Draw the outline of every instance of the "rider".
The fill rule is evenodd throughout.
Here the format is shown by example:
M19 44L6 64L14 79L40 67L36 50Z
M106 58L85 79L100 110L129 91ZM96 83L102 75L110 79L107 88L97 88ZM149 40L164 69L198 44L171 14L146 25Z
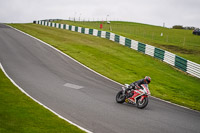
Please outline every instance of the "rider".
M139 86L142 84L149 84L151 82L151 78L149 76L145 76L145 78L134 82L130 84L129 89L134 89L134 90L142 88ZM135 93L131 98L128 98L129 102L134 102L135 104L135 98L140 94Z

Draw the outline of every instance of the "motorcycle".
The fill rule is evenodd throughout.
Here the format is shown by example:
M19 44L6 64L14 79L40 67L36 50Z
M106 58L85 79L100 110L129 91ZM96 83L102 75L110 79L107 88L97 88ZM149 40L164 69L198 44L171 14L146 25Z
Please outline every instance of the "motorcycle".
M148 104L148 98L149 100L148 96L150 95L149 87L148 89L148 84L142 84L140 88L138 89L139 88L134 89L130 89L130 85L126 84L122 87L122 90L117 93L116 98L116 102L119 103L123 103L125 102L131 104L136 104L137 108L141 109L145 108ZM129 100L128 98L132 97L134 94L135 102Z

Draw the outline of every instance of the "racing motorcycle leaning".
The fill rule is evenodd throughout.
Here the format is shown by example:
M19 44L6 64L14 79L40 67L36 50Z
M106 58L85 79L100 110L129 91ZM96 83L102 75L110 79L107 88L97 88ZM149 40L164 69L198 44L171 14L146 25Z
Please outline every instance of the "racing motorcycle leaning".
M142 109L146 107L148 103L148 97L150 94L149 87L148 89L148 84L143 84L142 83L141 88L137 89L129 89L129 85L127 84L125 84L122 88L122 90L117 93L116 98L117 103L123 103L125 102L131 104L136 104L137 108ZM131 98L134 94L135 102L129 100L128 98Z

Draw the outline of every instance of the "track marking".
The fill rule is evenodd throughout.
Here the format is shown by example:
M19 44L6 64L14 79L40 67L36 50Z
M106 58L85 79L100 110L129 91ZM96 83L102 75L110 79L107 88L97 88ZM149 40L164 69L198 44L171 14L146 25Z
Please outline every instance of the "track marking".
M65 87L68 87L74 89L80 89L84 87L82 86L81 86L69 83L64 84Z

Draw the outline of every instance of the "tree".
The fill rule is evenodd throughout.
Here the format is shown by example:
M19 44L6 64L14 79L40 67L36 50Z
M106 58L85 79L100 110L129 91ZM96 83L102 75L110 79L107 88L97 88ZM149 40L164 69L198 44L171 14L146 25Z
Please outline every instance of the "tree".
M183 29L185 28L181 25L175 25L171 28L176 29Z

